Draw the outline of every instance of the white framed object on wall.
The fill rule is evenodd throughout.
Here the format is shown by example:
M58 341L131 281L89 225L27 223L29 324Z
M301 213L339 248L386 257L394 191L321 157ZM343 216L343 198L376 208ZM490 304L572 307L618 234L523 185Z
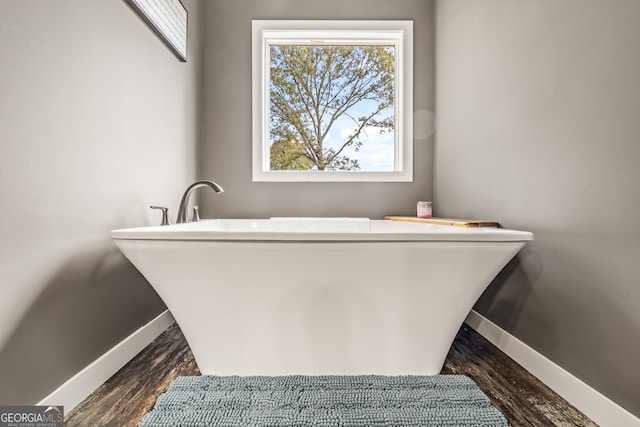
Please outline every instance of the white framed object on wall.
M160 38L178 57L181 61L186 62L187 58L187 40L188 14L186 9L180 0L125 0Z

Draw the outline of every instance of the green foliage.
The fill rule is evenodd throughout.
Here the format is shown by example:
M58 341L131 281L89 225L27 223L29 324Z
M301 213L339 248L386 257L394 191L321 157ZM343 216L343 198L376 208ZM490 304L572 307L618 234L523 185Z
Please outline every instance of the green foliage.
M325 170L358 170L360 166L357 160L344 156L343 151L346 147L352 147L357 151L363 144L362 135L366 126L379 126L393 129L393 117L380 117L384 112L394 105L394 55L392 47L374 46L283 45L271 47L270 80L270 137L272 142L271 155L271 169L298 170L310 169ZM336 120L344 115L353 121L353 132L336 147L328 148L325 141ZM364 115L357 118L353 116L354 106Z
M313 166L312 162L305 156L305 151L302 145L293 140L280 140L273 142L270 148L270 170L310 170Z

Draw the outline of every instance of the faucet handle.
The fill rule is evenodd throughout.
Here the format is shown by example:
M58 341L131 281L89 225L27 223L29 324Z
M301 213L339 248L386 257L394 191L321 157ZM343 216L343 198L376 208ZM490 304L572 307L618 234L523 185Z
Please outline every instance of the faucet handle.
M196 205L197 206L193 206L193 213L192 222L196 222L200 221L199 211L199 207Z
M168 208L166 207L154 206L150 206L151 209L158 209L162 210L162 220L161 224L162 226L167 225L171 225L171 223L168 216Z

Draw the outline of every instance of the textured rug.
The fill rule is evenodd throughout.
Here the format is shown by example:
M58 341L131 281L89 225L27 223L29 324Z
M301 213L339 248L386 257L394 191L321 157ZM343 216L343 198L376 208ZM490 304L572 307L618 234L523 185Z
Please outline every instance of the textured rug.
M324 376L230 377L206 376L179 377L172 382L167 392L159 397L153 410L146 415L139 425L144 427L179 426L236 426L240 427L275 426L353 427L404 426L508 426L506 419L490 403L487 397L470 378L460 375L438 375L434 376Z

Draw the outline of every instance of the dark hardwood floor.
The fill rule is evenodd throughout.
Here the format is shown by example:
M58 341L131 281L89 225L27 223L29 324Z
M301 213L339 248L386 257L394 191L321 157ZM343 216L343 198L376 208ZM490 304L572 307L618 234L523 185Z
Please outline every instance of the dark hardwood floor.
M546 426L591 427L597 425L565 400L466 324L463 324L456 337L445 362L442 373L447 374L463 374L471 377L490 399L493 405L502 412L512 427Z
M447 357L442 373L449 374L463 374L471 377L489 397L495 407L503 413L512 427L543 426L571 426L588 427L597 425L590 420L477 333L465 324L460 330ZM136 426L143 416L151 410L158 396L166 390L170 382L178 376L200 374L191 352L178 326L174 324L148 346L131 361L67 415L64 426L100 427L105 426L113 427Z

